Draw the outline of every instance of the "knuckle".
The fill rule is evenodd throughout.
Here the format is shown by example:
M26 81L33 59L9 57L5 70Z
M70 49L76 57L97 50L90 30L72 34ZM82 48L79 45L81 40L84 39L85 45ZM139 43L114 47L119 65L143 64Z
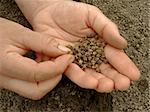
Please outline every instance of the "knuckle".
M53 39L54 41L54 39L49 37L45 37L45 43L48 45L50 45Z
M46 37L45 38L45 44L49 46L53 45L54 44L58 42L53 38L47 37Z
M57 44L57 41L53 38L51 38L50 41L51 44L53 45Z
M49 47L53 47L53 46L57 47L58 45L57 41L53 38L45 36L46 37L42 38L41 45L42 47L43 45L41 53L43 53L44 54Z

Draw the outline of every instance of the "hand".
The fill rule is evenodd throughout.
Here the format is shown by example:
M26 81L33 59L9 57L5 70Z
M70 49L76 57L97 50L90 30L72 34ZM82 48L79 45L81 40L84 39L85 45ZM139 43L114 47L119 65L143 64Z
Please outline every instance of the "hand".
M29 19L30 15L28 18L33 27L35 31L54 37L56 37L59 42L64 45L68 44L72 45L80 39L86 36L91 36L96 34L96 33L106 41L108 45L105 48L105 55L109 63L110 64L104 64L100 65L101 73L97 73L90 69L86 69L84 72L77 64L70 64L65 72L66 76L72 80L75 83L81 87L85 88L94 89L100 92L110 92L115 89L120 90L124 90L128 88L131 80L138 80L140 76L139 70L137 68L124 52L121 50L127 46L127 43L123 37L119 33L116 25L103 15L103 13L97 8L93 6L87 4L75 2L68 0L49 0L51 1L43 1L41 6L42 7L38 6L34 13L34 17ZM45 6L44 3L45 2Z
M30 98L36 100L40 99L42 97L56 86L59 81L61 80L62 74L66 69L68 65L72 63L73 59L74 59L72 55L66 54L66 50L65 52L57 48L58 45L56 41L51 37L34 32L16 23L0 18L0 88L2 88L10 90L15 92L25 97ZM37 62L31 59L21 56L24 55L28 50L32 50L40 54L43 54L52 58L53 58L53 61L49 60L42 62L37 63Z

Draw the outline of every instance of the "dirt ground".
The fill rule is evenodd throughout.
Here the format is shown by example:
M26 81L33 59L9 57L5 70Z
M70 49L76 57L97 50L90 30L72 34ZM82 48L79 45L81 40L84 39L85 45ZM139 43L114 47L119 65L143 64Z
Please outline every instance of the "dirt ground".
M80 0L83 2L89 3L94 5L100 8L104 13L108 17L113 21L119 26L120 32L128 41L129 45L127 50L126 48L127 55L128 54L138 66L140 70L142 75L141 80L134 82L132 86L128 90L123 92L119 91L112 92L111 94L103 94L93 91L80 88L71 82L65 77L63 79L58 85L55 89L42 99L38 101L32 101L19 96L12 92L5 90L0 90L0 112L52 112L52 111L71 112L87 111L96 112L108 112L112 111L117 112L146 112L150 111L150 89L149 91L150 83L150 74L149 70L150 68L149 55L150 57L149 48L150 50L149 43L150 33L149 24L149 20L150 14L148 9L150 4L148 0ZM4 17L17 22L27 27L31 28L31 27L22 14L13 0L0 0L0 17Z

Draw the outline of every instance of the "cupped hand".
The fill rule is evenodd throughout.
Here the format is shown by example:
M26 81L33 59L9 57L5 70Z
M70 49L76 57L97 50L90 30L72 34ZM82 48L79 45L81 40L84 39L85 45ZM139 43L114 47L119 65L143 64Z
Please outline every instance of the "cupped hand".
M73 62L74 58L72 55L67 54L67 52L60 49L58 49L60 45L56 42L56 40L51 37L34 32L16 23L0 18L0 88L2 88L10 90L15 92L25 97L30 98L36 100L41 98L47 93L55 87L61 79L62 75L62 73L66 70L67 66ZM46 61L41 62L37 62L33 60L23 56L28 50L32 50L40 54L43 54L51 58L52 58L52 60L50 59Z
M32 19L31 23L35 31L54 37L62 44L66 45L69 44L74 45L80 38L86 37L93 36L97 34L102 38L103 38L107 45L104 49L105 51L105 55L109 63L100 65L101 73L97 73L93 70L87 69L84 71L77 65L73 63L69 65L69 66L65 72L66 76L72 80L75 83L81 87L85 88L94 89L100 92L110 92L115 89L120 90L124 90L128 88L131 80L135 80L139 79L140 75L139 71L132 61L128 57L123 51L123 48L127 47L127 43L125 39L120 35L117 26L113 22L106 17L104 15L99 9L93 6L68 0L51 0L53 1L48 1L40 7L38 8Z

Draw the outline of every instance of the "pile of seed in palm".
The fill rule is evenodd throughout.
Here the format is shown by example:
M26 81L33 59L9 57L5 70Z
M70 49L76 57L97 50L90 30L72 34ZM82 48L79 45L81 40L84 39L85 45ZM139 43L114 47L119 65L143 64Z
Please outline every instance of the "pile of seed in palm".
M75 59L74 63L78 64L82 69L89 68L96 70L98 72L100 72L99 66L102 62L106 63L107 61L104 54L104 48L106 44L105 43L101 38L97 38L99 37L97 36L93 37L84 38L83 39L79 41L80 42L73 47L70 47L71 51L72 49L72 53L75 57Z

